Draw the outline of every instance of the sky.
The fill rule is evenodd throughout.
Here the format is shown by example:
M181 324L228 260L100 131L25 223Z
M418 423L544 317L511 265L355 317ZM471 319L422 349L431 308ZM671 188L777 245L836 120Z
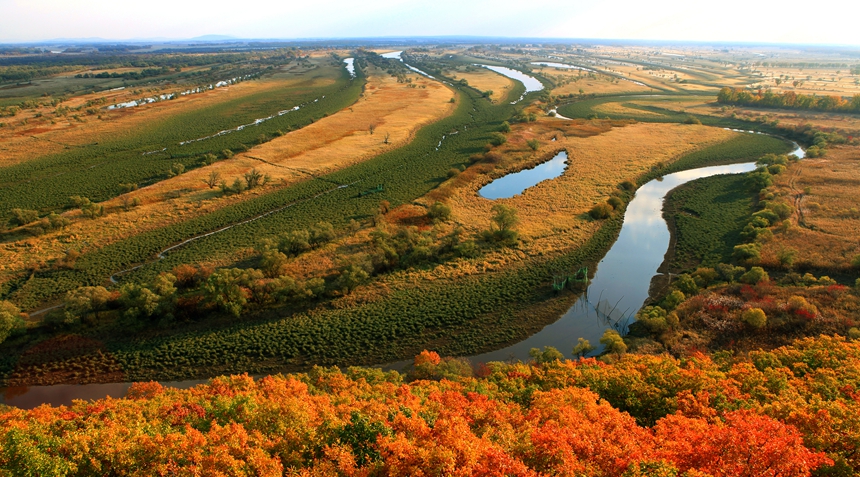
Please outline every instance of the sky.
M99 38L118 40L159 38L184 39L210 34L249 38L321 38L464 35L543 38L573 38L830 44L860 46L860 29L856 26L860 13L860 0L842 0L758 2L729 0L703 2L698 0L527 0L300 0L207 0L148 0L144 3L121 0L0 0L0 42L26 42L60 38Z

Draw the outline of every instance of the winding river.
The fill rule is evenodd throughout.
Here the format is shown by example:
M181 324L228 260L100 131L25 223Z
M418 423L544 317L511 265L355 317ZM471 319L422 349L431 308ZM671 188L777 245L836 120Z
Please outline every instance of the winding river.
M707 167L674 173L651 181L637 190L634 198L628 205L618 239L600 262L587 290L561 318L525 340L505 348L471 357L473 362L516 360L529 360L529 349L552 346L571 358L571 350L581 336L596 346L605 330L611 328L624 331L647 298L650 284L663 260L669 245L670 234L662 213L663 199L673 189L690 181L715 175L744 173L755 169L755 163L749 163ZM45 403L53 405L70 404L73 399L98 399L106 396L119 397L124 395L131 383L40 386L0 389L0 402L23 408L33 408ZM539 183L525 176L518 176L525 179L518 184L506 187L504 193L513 195ZM188 388L206 381L193 380L162 383L179 388ZM567 157L566 153L561 153L545 164L555 163L554 167L564 167ZM386 366L397 370L409 361L403 361ZM801 158L806 155L799 146L791 153Z

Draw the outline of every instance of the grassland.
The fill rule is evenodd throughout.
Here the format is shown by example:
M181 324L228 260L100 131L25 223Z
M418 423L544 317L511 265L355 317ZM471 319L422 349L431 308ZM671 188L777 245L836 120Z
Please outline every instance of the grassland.
M165 121L177 114L206 114L206 110L222 102L242 103L246 98L251 101L263 94L283 94L284 90L329 86L335 81L334 71L330 71L331 75L299 76L285 71L253 81L247 81L197 94L181 96L174 100L158 102L137 107L109 110L104 106L125 102L147 95L163 94L182 89L176 86L170 87L101 92L75 96L62 103L65 107L91 109L95 112L79 114L77 119L70 115L55 115L56 108L48 104L22 113L0 130L0 168L59 153L68 148L80 148L97 143L116 141L134 142L140 129ZM89 103L96 103L96 108L85 107Z
M808 159L790 164L786 172L777 176L773 188L777 197L793 206L796 214L791 217L791 226L782 233L775 234L774 239L765 243L762 248L762 264L775 269L789 270L841 277L850 282L858 274L855 259L860 253L860 245L857 240L860 235L860 200L857 193L860 182L860 165L857 160L858 146L843 146L829 149L826 158ZM787 253L794 253L795 259L789 264L779 259Z
M279 91L268 91L230 101L224 101L205 109L174 115L167 120L141 129L133 140L111 141L65 151L58 154L7 167L2 170L0 198L4 213L15 207L34 209L44 212L60 210L67 204L70 196L79 195L98 202L120 195L119 183L134 183L144 186L166 178L173 165L179 163L189 170L200 165L204 154L218 154L227 149L235 151L243 150L255 142L265 141L277 132L305 126L326 114L330 114L353 103L360 92L362 81L348 81L344 72L335 71L343 75L339 81L326 87L312 88L307 85ZM194 141L271 115L276 115L273 119L227 134L200 141ZM277 112L288 110L296 106L302 108L277 117Z
M126 194L103 203L107 210L106 215L93 219L82 218L78 210L64 214L75 222L69 227L35 237L21 233L18 240L7 239L9 246L2 252L5 282L27 270L63 257L69 246L87 243L80 251L96 249L134 235L203 216L223 207L349 166L406 144L418 129L451 113L455 105L449 102L452 92L439 83L414 78L415 83L423 87L411 88L378 71L369 75L365 95L351 106L302 128L253 147L248 151ZM203 182L214 172L229 183L252 169L271 176L270 186L246 194L224 195L217 188L212 189ZM123 201L140 200L141 205L128 210L123 207ZM371 135L368 129L369 124L376 124L377 132Z
M672 241L664 263L659 270L664 273L669 272L676 274L695 271L699 267L714 267L721 263L730 263L732 259L733 247L743 242L741 234L755 208L757 192L750 189L744 174L718 176L692 181L671 192L665 203L663 214L672 234Z
M532 65L535 71L552 81L556 85L551 89L553 95L577 95L584 94L603 95L625 93L649 93L654 89L641 84L637 84L638 80L626 80L614 75L579 70L536 65Z
M493 92L489 96L493 103L497 104L508 99L510 90L514 87L515 83L514 81L502 75L487 69L468 65L456 69L448 73L452 79L459 80L466 80L469 85L482 92Z
M729 140L737 134L724 130L697 126L675 125L670 126L642 123L626 125L621 122L615 126L605 121L569 121L547 118L538 122L515 125L506 144L498 149L505 157L496 168L476 176L472 182L455 193L450 200L455 219L468 230L475 231L489 224L492 206L499 202L515 208L521 221L519 230L525 242L523 251L533 254L563 250L590 237L600 224L583 218L594 205L604 201L617 191L621 182L635 179L659 164L666 164L694 150ZM568 167L558 179L544 182L513 198L493 201L481 198L477 193L478 189L496 177L543 162L562 150L568 152ZM538 151L532 151L525 142L536 138L540 143Z
M469 354L515 342L556 318L575 296L571 294L556 297L548 286L552 271L596 263L613 241L622 221L619 213L596 229L590 240L559 252L531 257L516 249L482 258L392 274L374 286L375 291L291 312L267 312L243 323L214 319L174 331L128 341L106 327L87 335L96 341L83 348L72 348L57 362L60 344L27 352L20 361L5 360L7 381L69 379L69 370L85 362L90 369L121 371L127 380L159 375L162 379L211 375L239 368L259 373L300 368L310 363L346 363L367 364L392 361L429 346L454 354ZM685 155L662 169L650 170L641 179L674 167L689 167L724 160L730 150L740 160L751 144L759 141L766 148L774 146L764 137L740 136L734 140ZM216 249L210 245L197 252L189 247L192 254ZM181 367L166 367L170 363L181 363ZM91 373L88 379L100 379ZM341 209L348 202L338 202Z
M767 152L785 152L786 142L765 136L741 135L718 128L683 123L688 115L649 104L633 105L629 118L586 120L600 104L619 103L617 98L582 101L561 107L562 115L581 118L570 122L541 115L554 99L543 93L530 94L522 104L493 103L449 76L461 62L452 59L435 67L433 54L415 53L415 64L454 84L455 93L435 82L405 76L401 66L370 57L367 61L391 69L395 76L377 75L366 64L369 82L358 102L327 117L317 116L296 131L272 135L240 154L207 167L198 162L195 169L173 178L163 177L129 196L147 199L140 208L176 215L138 229L113 230L114 238L85 249L73 266L38 266L4 283L1 296L29 309L83 285L100 285L119 270L140 266L121 275L121 284L148 285L161 273L185 265L236 267L254 274L264 240L326 220L338 231L336 240L289 263L287 269L298 278L321 278L325 286L320 300L274 306L253 294L272 277L248 285L249 309L237 319L203 306L204 314L135 325L138 331L122 333L129 321L117 300L95 324L52 325L75 334L66 340L46 326L5 346L11 351L0 364L6 382L98 381L103 379L167 379L205 376L237 370L263 373L318 364L371 364L412 356L428 346L449 354L471 354L514 343L555 319L575 297L573 293L553 294L549 283L554 272L596 264L615 239L628 193L618 187L625 180L634 185L680 169L754 159ZM490 223L490 202L477 197L474 191L494 178L548 159L563 148L569 152L571 165L562 177L504 202L518 209L520 239L513 248L482 243L477 258L434 258L377 275L351 293L338 285L338 274L370 259L367 244L377 239L374 228L384 223L408 235L413 224L432 241L457 230L464 238L478 241ZM208 171L219 171L228 179L253 166L277 179L270 186L209 204L212 194L200 179ZM424 211L439 199L453 208L453 223L430 229ZM588 217L588 209L612 196L621 201L613 215L601 222ZM502 146L490 146L505 120L516 121ZM182 291L182 304L208 299L201 290ZM35 255L63 243L31 242ZM208 111L237 109L239 104L216 103ZM347 81L342 75L334 84L313 89L317 95ZM200 237L157 258L159 252L193 237ZM268 104L262 95L258 102L242 100L252 110ZM392 210L383 220L377 216L384 200ZM323 74L324 65L307 69L307 75ZM518 97L523 87L516 83L508 94ZM167 123L181 126L182 116L173 115ZM715 118L713 125L744 123ZM415 109L397 107L397 103L414 102ZM75 374L80 367L96 371Z

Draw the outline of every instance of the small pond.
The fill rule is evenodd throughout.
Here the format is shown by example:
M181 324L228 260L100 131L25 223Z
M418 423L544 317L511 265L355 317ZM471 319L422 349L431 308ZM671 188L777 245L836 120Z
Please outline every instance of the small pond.
M479 195L487 199L494 199L509 198L521 193L525 190L536 185L542 181L558 177L566 170L568 156L566 151L561 151L550 160L530 169L523 170L519 172L510 174L495 180L483 187L478 191Z

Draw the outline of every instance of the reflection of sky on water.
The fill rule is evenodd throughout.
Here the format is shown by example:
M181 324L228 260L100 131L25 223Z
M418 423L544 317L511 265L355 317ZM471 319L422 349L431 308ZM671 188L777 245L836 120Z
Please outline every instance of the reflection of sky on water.
M599 339L607 328L624 328L646 300L651 280L663 260L669 244L670 236L667 225L662 217L663 197L671 190L688 181L720 174L749 172L756 168L753 163L701 168L668 175L659 180L652 180L637 191L635 197L628 206L623 227L616 242L600 263L587 291L559 320L523 341L503 349L472 357L475 362L512 359L529 360L528 350L551 345L569 357L572 348L580 337L587 339L595 346L599 346Z
M521 82L526 88L526 93L543 90L543 86L538 80L517 70L499 66L479 65L481 66L503 75L507 77Z
M567 153L562 151L549 161L539 165L534 168L507 175L492 182L479 190L479 195L485 198L490 199L509 198L521 193L528 188L536 185L542 181L560 176L564 171L566 167Z

